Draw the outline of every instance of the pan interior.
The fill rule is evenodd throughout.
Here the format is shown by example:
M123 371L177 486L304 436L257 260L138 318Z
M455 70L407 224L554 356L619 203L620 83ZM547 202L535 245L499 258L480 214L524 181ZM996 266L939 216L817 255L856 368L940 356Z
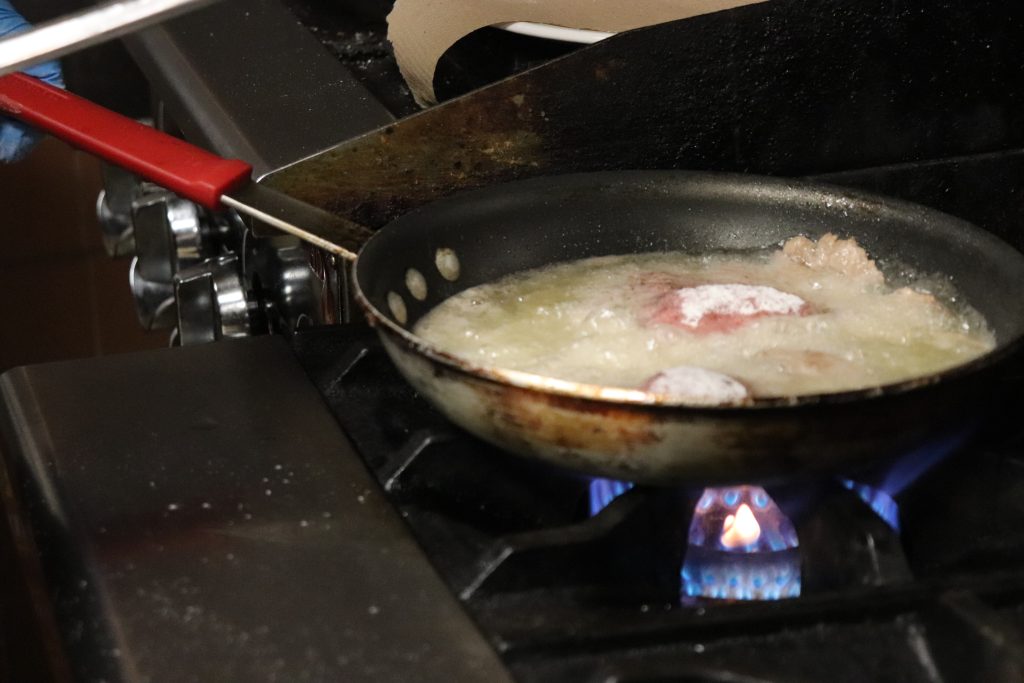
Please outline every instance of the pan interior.
M692 253L769 247L799 233L814 238L829 232L853 238L883 265L898 263L926 275L942 274L987 320L1001 348L1017 341L1024 333L1024 257L1008 245L971 224L924 207L834 187L752 176L666 171L632 171L551 176L494 186L453 196L406 214L374 235L358 258L356 277L361 292L380 315L409 331L420 317L443 300L463 290L517 272L559 262L596 256L676 250ZM458 264L458 274L438 267L439 250L450 250Z

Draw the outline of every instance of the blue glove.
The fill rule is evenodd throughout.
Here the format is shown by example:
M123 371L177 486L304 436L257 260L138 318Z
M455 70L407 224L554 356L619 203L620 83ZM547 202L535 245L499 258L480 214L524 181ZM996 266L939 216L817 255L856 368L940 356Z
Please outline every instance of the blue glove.
M26 156L41 136L37 131L11 119L0 117L0 162L14 162ZM0 0L0 37L28 30L30 26L22 16L15 11L9 0ZM28 68L24 72L59 87L64 87L60 66L57 61L51 61Z

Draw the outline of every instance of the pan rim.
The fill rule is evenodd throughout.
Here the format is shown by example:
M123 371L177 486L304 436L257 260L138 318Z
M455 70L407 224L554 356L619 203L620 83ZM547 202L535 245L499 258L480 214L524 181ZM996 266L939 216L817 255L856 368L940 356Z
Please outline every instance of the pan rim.
M670 410L729 412L745 412L819 405L842 405L903 394L975 375L1024 348L1024 331L997 344L993 349L972 359L935 372L894 382L841 391L765 397L748 397L739 401L713 403L682 400L641 390L570 381L502 367L480 365L443 350L390 319L369 300L360 284L359 269L362 254L378 235L374 234L362 248L352 270L354 297L373 327L381 326L413 352L456 372L493 383L560 397L590 401L608 406L628 406ZM931 213L963 223L985 238L1002 242L1007 249L1016 250L999 238L969 222L927 206L866 191L804 179L708 171L659 169L626 171L632 174L683 174L697 177L744 178L749 180L770 181L815 192L830 192L846 198L884 204L891 208ZM594 172L559 174L555 176L588 176L596 178L605 174L622 175L621 171ZM536 182L545 175L504 184Z

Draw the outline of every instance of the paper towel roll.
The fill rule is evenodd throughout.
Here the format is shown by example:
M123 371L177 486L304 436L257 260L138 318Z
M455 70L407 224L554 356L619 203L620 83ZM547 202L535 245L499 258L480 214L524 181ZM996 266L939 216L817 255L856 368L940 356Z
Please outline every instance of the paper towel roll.
M438 61L445 51L463 37L476 30L491 25L521 21L608 32L617 32L755 3L765 0L619 0L398 0L388 18L389 30L388 36L393 45L398 64L418 103L424 106L437 102L433 87L433 78Z

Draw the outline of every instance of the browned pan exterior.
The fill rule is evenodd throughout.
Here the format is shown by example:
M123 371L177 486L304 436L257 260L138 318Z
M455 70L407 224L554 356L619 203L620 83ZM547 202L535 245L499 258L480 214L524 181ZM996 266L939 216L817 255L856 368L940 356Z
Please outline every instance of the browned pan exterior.
M915 449L927 441L959 431L973 412L966 407L982 405L985 395L983 373L974 373L929 388L870 398L855 397L853 405L841 401L783 407L706 409L621 403L541 391L492 380L423 355L387 327L380 330L388 354L408 381L451 420L479 437L518 454L538 458L563 467L622 480L651 483L738 482L804 474L837 473Z

